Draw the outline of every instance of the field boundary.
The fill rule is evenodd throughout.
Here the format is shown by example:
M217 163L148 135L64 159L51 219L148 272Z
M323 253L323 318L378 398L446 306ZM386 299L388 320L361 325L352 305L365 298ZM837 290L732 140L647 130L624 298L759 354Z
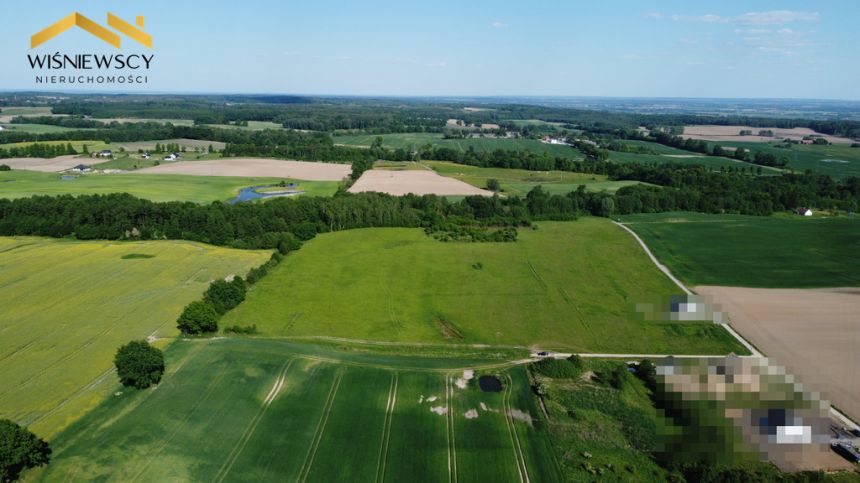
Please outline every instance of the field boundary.
M235 462L241 454L269 407L280 392L285 382L286 375L296 359L291 358L282 366L274 383L257 413L251 420L240 438L236 443L216 475L212 481L220 482L224 480Z
M384 481L385 471L390 437L390 433L393 417L393 412L396 402L396 395L399 377L395 371L392 375L385 415L382 438L380 444L379 459L377 465L377 471L375 481L381 483Z
M512 416L512 411L510 401L512 392L513 380L509 374L505 374L505 379L508 383L502 398L504 415L515 456L519 476L522 483L530 483L530 479L528 475L528 471L522 451L519 439Z
M447 408L446 419L446 431L448 438L448 460L449 482L454 483L458 482L456 463L456 450L454 424L453 391L453 385L451 377L451 372L446 374L445 382L446 386L446 404Z
M332 383L323 412L318 423L314 438L309 448L299 474L297 481L304 482L306 481L310 473L315 455L323 435L327 421L331 411L332 406L342 378L342 373L339 372L335 377Z

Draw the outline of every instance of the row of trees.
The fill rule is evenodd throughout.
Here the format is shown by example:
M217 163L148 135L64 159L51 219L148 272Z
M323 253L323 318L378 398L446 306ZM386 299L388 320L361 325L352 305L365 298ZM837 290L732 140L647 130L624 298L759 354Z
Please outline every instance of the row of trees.
M55 144L35 143L23 146L15 146L8 148L0 148L0 159L6 158L29 157L33 157L50 158L63 155L74 155L78 153L70 143L62 144Z
M185 307L177 320L177 326L184 335L196 335L217 332L218 328L218 322L221 317L244 301L249 286L257 282L279 263L289 253L301 247L301 242L291 234L283 234L281 241L277 246L277 250L267 262L250 270L245 279L236 275L230 279L221 279L211 282L202 299L190 303ZM236 326L230 328L230 332L241 333L253 333L256 329Z

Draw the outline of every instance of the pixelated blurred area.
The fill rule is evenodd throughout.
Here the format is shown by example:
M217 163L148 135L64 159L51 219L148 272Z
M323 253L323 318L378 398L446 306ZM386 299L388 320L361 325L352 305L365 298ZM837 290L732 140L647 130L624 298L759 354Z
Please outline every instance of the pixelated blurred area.
M656 301L635 303L635 311L642 315L645 320L652 322L659 322L676 323L680 322L701 323L723 323L725 319L721 308L713 303L710 297L692 294L676 294L666 297L662 297Z
M850 469L853 465L830 449L836 435L830 428L834 425L829 416L830 405L815 393L807 390L782 368L771 363L767 358L730 356L686 359L668 358L657 361L658 388L655 395L658 406L675 425L667 431L663 451L675 461L688 462L703 461L720 464L734 464L755 460L769 460L784 471Z
M784 367L809 389L823 394L837 408L855 421L860 421L860 288L792 289L772 289L737 287L697 286L694 291L710 298L730 319L731 326L763 353Z

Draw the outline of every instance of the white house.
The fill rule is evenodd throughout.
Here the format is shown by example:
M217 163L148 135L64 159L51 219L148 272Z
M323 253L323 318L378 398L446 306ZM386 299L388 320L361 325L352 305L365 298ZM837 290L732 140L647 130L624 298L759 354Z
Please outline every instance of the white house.
M796 213L799 215L808 217L813 215L812 209L801 207L796 210Z
M174 161L178 158L174 155L176 154L169 154L162 159L165 161Z
M143 158L141 159L150 159L150 157L149 153L143 153L141 157Z
M92 169L89 165L80 164L71 169L71 171L76 172L83 173L92 171Z
M112 151L110 150L103 150L98 153L99 158L100 157L106 157L104 158L112 157Z
M5 129L1 124L0 127L0 131L3 131Z

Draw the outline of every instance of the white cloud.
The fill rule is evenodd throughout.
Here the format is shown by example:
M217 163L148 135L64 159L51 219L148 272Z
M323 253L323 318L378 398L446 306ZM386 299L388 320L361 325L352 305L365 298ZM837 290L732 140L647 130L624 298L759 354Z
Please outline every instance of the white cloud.
M726 23L731 21L731 19L719 16L714 14L696 15L676 15L678 14L670 16L673 21L686 22L715 23Z
M661 12L654 11L652 12L648 12L643 14L643 17L647 18L656 19L661 19L663 16Z
M808 22L820 20L820 15L816 12L811 12L784 10L775 10L764 12L750 12L738 17L737 21L740 23L762 25L783 24L803 21Z
M435 68L446 68L448 63L444 62L432 62L430 63L425 64L426 67Z
M686 22L711 23L733 23L755 25L777 25L798 22L811 22L818 21L820 17L819 13L815 12L796 11L788 10L772 10L774 11L756 12L749 12L736 17L726 17L715 14L695 15L683 15L675 14L670 17L673 21Z
M644 57L638 54L624 54L620 57L624 60L642 60L645 58Z
M497 28L502 28L507 27L507 24L500 21L493 21L491 24L492 27Z

